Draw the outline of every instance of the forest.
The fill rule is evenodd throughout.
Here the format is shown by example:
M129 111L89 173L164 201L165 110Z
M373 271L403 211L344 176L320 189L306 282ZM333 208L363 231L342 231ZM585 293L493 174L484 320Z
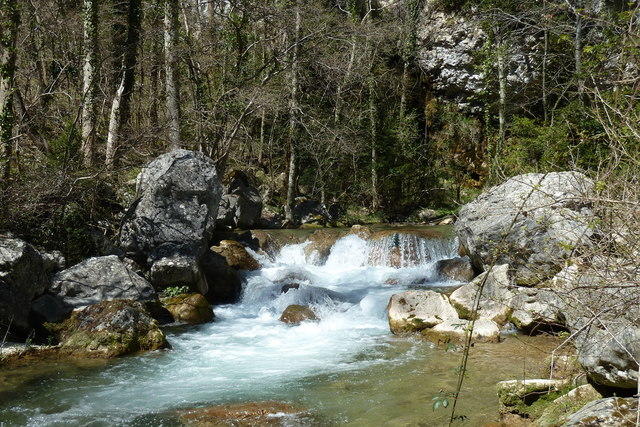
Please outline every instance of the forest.
M148 160L174 146L198 150L215 160L220 177L235 169L245 170L260 189L267 205L288 218L297 195L336 205L354 218L375 221L405 221L419 208L430 207L446 214L477 193L482 186L519 173L574 169L598 172L612 157L623 163L638 155L638 3L632 1L548 0L533 3L507 0L414 0L392 1L358 0L293 1L203 0L75 0L36 1L2 0L0 119L2 154L2 205L0 227L47 246L65 239L78 246L92 233L114 234L124 189ZM86 247L67 250L93 252L96 248Z

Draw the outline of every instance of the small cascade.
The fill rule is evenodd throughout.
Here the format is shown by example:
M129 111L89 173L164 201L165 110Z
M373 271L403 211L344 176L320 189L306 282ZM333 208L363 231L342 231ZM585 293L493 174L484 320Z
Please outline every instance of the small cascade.
M442 259L455 257L456 250L458 245L456 239L427 239L413 234L401 233L394 233L387 236L369 242L370 247L369 251L368 264L375 266L386 266L396 268L403 268L412 267L429 264Z

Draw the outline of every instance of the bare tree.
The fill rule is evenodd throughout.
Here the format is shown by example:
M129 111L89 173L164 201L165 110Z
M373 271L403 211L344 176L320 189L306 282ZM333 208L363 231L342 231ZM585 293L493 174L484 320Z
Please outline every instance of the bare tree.
M297 150L296 143L297 131L298 99L299 44L302 20L299 0L293 0L294 5L295 23L295 27L293 37L294 44L291 55L290 95L289 116L289 160L288 171L287 194L285 208L285 217L288 222L293 222L293 207L297 175Z
M177 148L181 146L180 137L180 118L179 81L177 73L177 52L179 16L179 0L165 0L164 33L165 65L166 108L167 117L168 139L169 143L172 148Z
M90 167L93 163L96 125L96 112L98 69L98 0L84 0L83 7L84 17L83 15L84 31L83 48L84 54L83 83L82 124L82 150L85 166Z
M141 19L140 0L132 0L123 5L127 8L127 35L124 43L124 47L121 62L120 81L112 102L109 124L106 151L106 161L107 167L112 168L117 160L116 153L122 137L122 127L128 122L130 114L130 106L135 80L135 71L140 33Z

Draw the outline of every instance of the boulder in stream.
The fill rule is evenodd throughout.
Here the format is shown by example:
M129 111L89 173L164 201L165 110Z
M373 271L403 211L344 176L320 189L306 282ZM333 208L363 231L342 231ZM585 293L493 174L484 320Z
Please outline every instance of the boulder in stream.
M313 310L306 306L294 304L288 306L284 311L281 316L279 320L284 323L295 325L297 325L305 321L315 321L319 320Z
M497 393L502 412L519 414L524 416L541 415L532 413L538 410L543 410L539 407L531 407L541 398L550 393L557 393L568 386L568 382L564 380L544 379L526 379L524 380L514 380L502 381L497 384Z
M171 297L161 298L162 306L170 312L174 321L183 323L194 324L200 324L209 322L214 319L214 313L212 307L203 295L195 293L190 294L183 294Z
M442 322L449 319L458 319L458 314L445 295L429 290L412 290L393 295L390 299L387 308L388 319L391 331L395 334L402 334L422 331L424 329L433 327Z
M469 255L476 269L483 271L493 264L508 264L515 283L519 285L532 286L555 275L563 266L566 259L582 247L590 246L594 230L592 226L594 214L586 197L593 189L594 183L583 174L576 172L559 172L543 174L533 173L516 176L497 186L485 191L473 201L462 207L455 227L462 246Z
M307 412L301 408L286 403L278 402L250 402L248 403L229 404L178 411L177 415L180 421L186 425L209 426L227 425L232 426L273 426L307 424L301 421L308 416Z
M158 289L173 286L187 285L203 293L207 292L207 282L203 279L200 264L208 249L208 244L215 225L222 189L213 161L201 153L181 149L177 149L160 156L146 166L137 178L137 199L127 213L120 234L120 244L126 254L151 270L153 283Z
M494 266L492 270L481 274L470 283L462 286L453 292L450 297L450 301L457 310L461 318L466 319L471 319L475 301L477 294L482 286L482 293L479 302L477 313L477 317L486 318L494 321L501 326L506 323L512 310L511 307L511 302L514 296L511 290L510 280L508 274L508 265Z
M113 300L98 303L74 312L70 318L61 323L46 325L57 336L61 345L61 350L74 356L85 357L99 357L110 358L138 352L161 349L169 346L163 333L156 321L149 314L141 302L126 300Z
M462 282L469 282L474 278L475 274L473 267L468 257L458 257L449 259L436 261L435 269L438 276L446 280Z
M260 263L253 257L249 253L245 247L239 242L231 240L221 240L218 246L211 247L211 251L212 251L222 256L226 259L227 265L237 270L256 270L260 268Z
M154 289L148 281L137 274L115 255L90 258L56 274L46 294L34 301L33 309L40 317L49 322L58 322L64 319L72 310L105 301L119 299L142 301L151 301L157 299L157 295Z

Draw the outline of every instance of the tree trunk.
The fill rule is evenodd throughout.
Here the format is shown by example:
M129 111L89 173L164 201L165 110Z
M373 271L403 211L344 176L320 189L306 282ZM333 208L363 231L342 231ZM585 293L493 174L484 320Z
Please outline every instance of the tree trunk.
M580 11L576 9L575 35L574 46L575 74L577 79L578 93L581 102L583 98L584 88L584 81L582 75L582 44L583 22L582 18L580 15Z
M15 119L13 104L15 85L16 51L17 32L19 23L18 9L16 0L1 0L0 5L0 21L2 25L0 29L0 144L2 168L3 184L7 184L11 174L11 166L13 154L13 130Z
M369 76L369 110L371 157L371 179L372 201L372 209L375 210L379 209L380 203L378 187L377 160L377 141L378 137L377 108L375 100L375 94L373 76Z
M403 71L401 83L401 92L399 114L401 120L404 119L406 113L407 97L409 82L409 62L405 61L403 65Z
M504 144L506 132L506 64L505 66L506 58L506 54L503 42L499 42L498 47L497 67L498 71L499 91L499 131L498 140L494 156L494 157L498 157Z
M342 96L343 86L348 83L351 73L355 59L356 49L356 39L354 35L351 40L351 46L349 58L347 66L343 80L338 85L336 92L336 99L334 113L334 124L337 124L339 121L341 111L342 103Z
M177 47L179 7L178 0L165 0L164 36L165 42L165 72L167 127L168 128L167 135L168 141L171 148L179 148L181 144L180 141L180 118L179 95L179 84L177 72Z
M94 153L96 122L98 71L98 60L97 56L98 52L98 9L97 0L84 0L83 13L84 11L84 31L83 50L84 54L83 83L82 124L82 145L81 149L85 167L91 167L93 163Z
M128 4L127 19L127 34L121 60L121 71L120 82L113 99L111 109L107 142L106 153L106 163L108 168L115 166L117 162L116 154L121 141L123 127L129 121L130 115L130 107L135 81L135 69L137 61L137 56L141 22L140 0L130 0Z
M297 149L296 145L297 129L297 116L299 107L297 97L298 88L299 56L299 43L301 27L301 14L299 0L293 0L295 11L295 27L293 39L294 46L292 50L290 89L289 124L289 160L288 171L287 194L285 209L285 220L291 223L293 222L293 205L296 194L297 166Z

